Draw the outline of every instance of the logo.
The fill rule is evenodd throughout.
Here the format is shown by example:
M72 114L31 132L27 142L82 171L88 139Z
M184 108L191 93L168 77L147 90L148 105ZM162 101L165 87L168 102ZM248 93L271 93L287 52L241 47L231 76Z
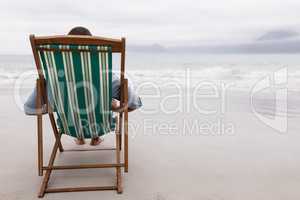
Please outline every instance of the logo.
M287 115L288 111L287 109L288 93L288 72L287 68L283 68L265 77L256 83L251 90L251 107L252 111L259 120L268 126L281 133L286 133L288 125ZM256 94L265 91L271 91L274 96L275 113L272 117L268 117L263 114L256 109L254 105L254 98Z

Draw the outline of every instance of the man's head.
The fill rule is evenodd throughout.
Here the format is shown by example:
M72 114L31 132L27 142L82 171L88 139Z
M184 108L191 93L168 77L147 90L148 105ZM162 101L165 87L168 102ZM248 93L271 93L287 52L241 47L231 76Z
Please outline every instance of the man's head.
M77 26L79 27L75 27L70 30L68 34L69 35L85 35L92 36L91 32L87 29L88 28Z

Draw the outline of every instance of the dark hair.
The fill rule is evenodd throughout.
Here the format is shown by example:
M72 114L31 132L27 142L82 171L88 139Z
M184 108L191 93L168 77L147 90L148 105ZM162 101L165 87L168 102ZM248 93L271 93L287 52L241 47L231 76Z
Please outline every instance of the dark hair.
M75 27L70 30L68 34L69 35L87 35L92 36L91 32L86 28L85 27L77 26L79 27Z

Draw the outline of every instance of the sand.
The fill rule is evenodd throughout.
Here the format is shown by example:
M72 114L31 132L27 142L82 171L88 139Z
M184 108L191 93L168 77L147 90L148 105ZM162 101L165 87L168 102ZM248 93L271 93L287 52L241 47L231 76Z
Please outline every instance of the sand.
M207 200L260 200L273 199L296 200L300 198L300 150L299 117L289 117L288 133L281 133L267 126L255 117L253 113L249 112L249 105L239 98L228 102L227 109L224 114L200 115L193 109L186 113L165 114L157 105L154 100L145 98L143 110L130 114L130 132L129 173L123 175L124 194L119 195L114 191L46 194L44 198L53 200L60 199L68 200L95 199L162 200L202 199ZM21 110L17 108L12 93L2 91L0 100L1 110L0 117L2 141L0 147L1 162L0 167L0 200L26 200L37 199L37 195L42 178L37 176L36 131L35 117L26 117ZM54 172L48 186L52 187L65 185L72 186L79 184L86 186L113 183L114 170L99 169L95 170L74 170L67 172ZM67 163L105 161L111 160L113 155L107 152L95 153L63 153L58 156L58 163ZM234 131L229 133L219 132L209 133L204 130L194 129L186 132L183 120L190 122L196 119L217 123L219 119L223 120L225 125L233 125ZM53 139L48 118L45 116L45 153L47 159L53 143ZM71 138L63 137L63 142L66 149L77 147ZM106 147L113 145L113 135L108 135L102 145ZM145 113L145 110L152 110L158 108L154 114ZM207 105L212 101L206 100Z

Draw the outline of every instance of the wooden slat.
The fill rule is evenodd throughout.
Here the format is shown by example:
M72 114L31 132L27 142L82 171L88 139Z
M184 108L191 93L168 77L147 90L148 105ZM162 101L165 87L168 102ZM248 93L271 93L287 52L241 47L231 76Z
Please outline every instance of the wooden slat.
M98 151L112 151L117 149L115 148L96 148L94 149L67 149L63 151L68 152L83 152Z
M108 50L100 50L94 49L96 50L82 49L62 49L50 48L38 47L35 49L43 51L62 52L89 52L93 51L98 52L108 52Z
M123 48L122 41L123 40L100 37L92 36L87 36L79 35L81 36L73 35L61 35L57 36L49 36L35 37L35 45L52 44L61 44L68 45L72 44L77 45L111 45L112 47L112 51L115 52L119 52L121 53Z
M57 165L57 166L48 167L44 166L43 169L46 170L59 170L76 169L82 169L99 168L111 168L120 167L124 167L124 164L120 163L120 164L109 163L107 164L89 164L73 165L65 165L61 166Z
M45 193L52 193L69 192L76 192L89 191L110 190L115 190L118 188L115 186L104 186L100 187L77 187L55 188L50 188L46 189Z

